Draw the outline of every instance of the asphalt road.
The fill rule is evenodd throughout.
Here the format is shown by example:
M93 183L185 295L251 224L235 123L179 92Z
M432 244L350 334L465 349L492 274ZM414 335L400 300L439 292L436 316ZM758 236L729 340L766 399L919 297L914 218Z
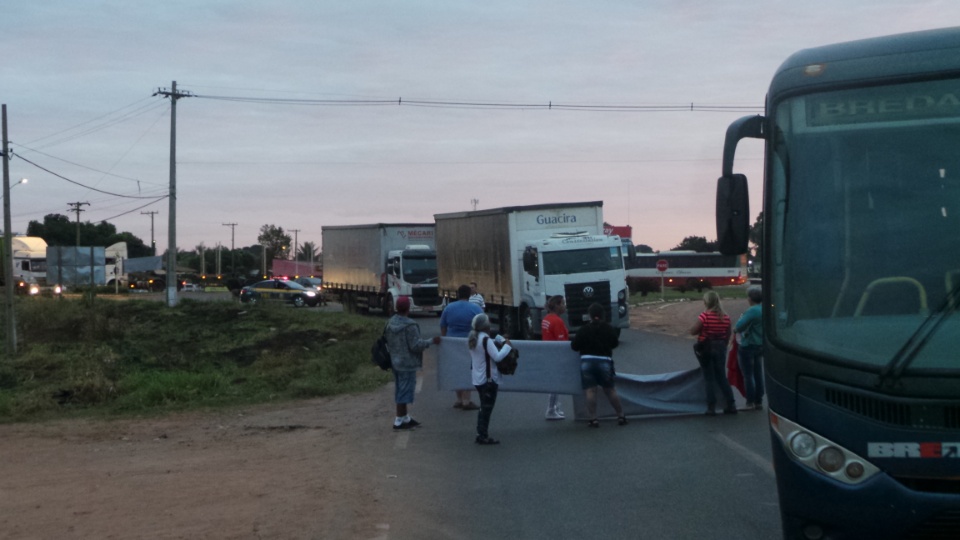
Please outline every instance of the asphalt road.
M435 364L428 356L412 414L425 425L415 431L394 433L393 448L378 449L380 456L370 464L371 480L378 485L389 510L382 518L383 539L619 538L642 539L772 539L780 536L777 496L770 460L770 440L764 412L743 412L735 416L684 416L633 418L627 427L605 422L600 429L588 429L583 421L546 422L543 418L547 397L541 394L501 393L491 423L491 434L501 439L501 446L486 447L473 444L476 413L452 409L453 392L437 390ZM696 366L688 340L628 329L615 356L618 372L647 374L687 369ZM419 318L424 337L439 334L437 318ZM564 408L572 418L572 397L563 396Z

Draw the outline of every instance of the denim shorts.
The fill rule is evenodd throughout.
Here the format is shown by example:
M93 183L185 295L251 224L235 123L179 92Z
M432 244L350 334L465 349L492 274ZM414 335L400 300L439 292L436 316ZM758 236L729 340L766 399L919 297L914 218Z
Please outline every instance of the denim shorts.
M583 360L581 363L581 374L582 388L587 389L599 386L603 388L612 388L614 385L614 378L615 374L612 360Z
M395 377L395 402L398 404L410 404L414 402L414 396L416 385L416 371L401 371L393 370Z

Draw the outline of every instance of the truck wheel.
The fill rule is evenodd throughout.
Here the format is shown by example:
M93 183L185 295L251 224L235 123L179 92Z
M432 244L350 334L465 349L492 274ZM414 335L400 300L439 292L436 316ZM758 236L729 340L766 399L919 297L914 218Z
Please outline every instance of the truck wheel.
M394 304L392 295L388 294L385 298L383 310L385 314L388 318L393 316L394 312Z
M298 295L298 296L293 297L292 301L294 306L300 308L300 307L304 307L306 303L303 297Z

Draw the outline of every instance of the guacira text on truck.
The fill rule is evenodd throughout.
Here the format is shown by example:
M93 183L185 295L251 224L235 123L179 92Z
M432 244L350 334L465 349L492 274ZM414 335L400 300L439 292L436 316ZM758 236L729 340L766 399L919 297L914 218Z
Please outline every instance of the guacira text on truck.
M566 298L568 324L573 331L587 321L587 309L592 302L602 305L609 321L616 328L629 328L628 295L620 237L603 235L602 201L509 207L435 215L438 272L441 288L451 294L460 285L476 282L485 299L487 310L502 331L520 339L530 339L539 335L547 299L555 294Z
M717 192L718 240L723 253L745 253L750 219L746 176L732 173L737 142L750 136L765 141L765 161L762 246L764 354L771 434L784 537L792 539L913 539L960 538L960 276L960 27L870 39L800 51L787 59L775 74L767 96L765 116L741 118L728 128Z

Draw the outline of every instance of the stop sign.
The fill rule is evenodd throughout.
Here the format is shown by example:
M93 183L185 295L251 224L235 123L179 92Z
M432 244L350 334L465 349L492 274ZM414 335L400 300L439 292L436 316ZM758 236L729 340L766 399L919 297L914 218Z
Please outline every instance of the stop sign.
M659 259L656 264L657 270L659 272L665 272L669 269L668 261L663 259Z

